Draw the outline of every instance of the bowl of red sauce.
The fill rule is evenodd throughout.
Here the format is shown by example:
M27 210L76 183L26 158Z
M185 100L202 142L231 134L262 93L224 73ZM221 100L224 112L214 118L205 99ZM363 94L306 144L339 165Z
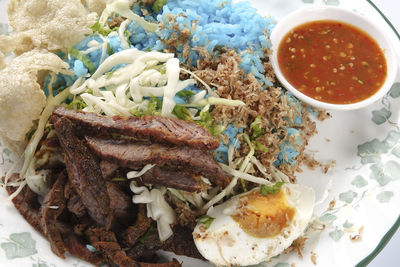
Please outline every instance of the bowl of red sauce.
M394 49L385 30L380 28L378 24L366 17L352 11L336 7L312 7L293 12L279 22L274 29L271 35L272 50L271 59L272 64L278 78L284 87L302 101L319 108L335 110L350 110L362 108L373 103L383 97L389 90L395 79L397 72L397 63Z

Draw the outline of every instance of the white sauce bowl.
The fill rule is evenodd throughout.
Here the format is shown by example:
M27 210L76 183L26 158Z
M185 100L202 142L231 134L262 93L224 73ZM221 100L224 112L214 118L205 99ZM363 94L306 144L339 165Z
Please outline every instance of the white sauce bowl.
M271 62L277 77L284 87L299 99L304 102L315 107L330 110L350 110L359 109L367 106L382 98L390 89L397 75L397 60L393 46L389 40L387 31L368 18L350 10L336 7L327 7L315 7L300 9L292 13L280 20L274 29L270 37L272 45L272 53L270 57ZM386 78L380 89L374 94L368 98L355 103L347 104L335 104L319 101L304 94L291 85L283 75L279 67L277 55L280 42L286 35L289 31L302 24L321 20L330 20L342 22L352 25L362 30L371 36L377 43L384 54L387 65L387 73Z

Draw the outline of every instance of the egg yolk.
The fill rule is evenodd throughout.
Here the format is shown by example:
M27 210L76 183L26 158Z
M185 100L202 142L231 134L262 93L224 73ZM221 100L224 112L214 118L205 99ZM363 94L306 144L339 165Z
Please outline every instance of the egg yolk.
M280 190L277 194L269 194L266 196L260 193L258 189L244 196L240 197L238 210L236 214L232 215L232 218L239 224L243 231L252 236L260 238L273 237L281 233L282 229L288 226L295 214L295 209L288 204L284 190Z

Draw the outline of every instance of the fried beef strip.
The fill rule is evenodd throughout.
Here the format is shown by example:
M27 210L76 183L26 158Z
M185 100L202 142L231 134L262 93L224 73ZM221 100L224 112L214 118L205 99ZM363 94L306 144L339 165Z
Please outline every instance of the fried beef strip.
M41 204L38 201L37 196L28 186L24 186L21 192L12 199L13 204L20 213L25 219L34 229L44 235L41 225L41 221L39 209ZM16 191L18 187L7 186L6 189L9 195L10 195ZM7 182L14 182L18 180L19 174L14 173Z
M85 207L80 197L71 187L70 183L68 182L64 190L64 194L67 199L67 207L69 211L70 212L79 218L84 216L87 212Z
M134 221L135 217L135 208L131 197L122 190L121 190L117 184L111 182L107 182L107 191L110 198L110 206L113 211L116 218L120 223L124 225L128 225Z
M13 198L12 202L13 202L16 208L30 225L38 232L45 236L42 226L41 212L39 211L40 205L37 199L37 195L26 185L19 194ZM90 252L82 242L77 235L74 234L69 225L57 221L55 226L61 234L65 249L71 254L81 259L96 265L99 265L106 262L106 258L102 254ZM7 186L6 189L10 195L16 191L17 187ZM18 174L14 174L10 177L9 182L17 181L18 177Z
M173 262L167 263L157 264L139 263L133 259L127 256L125 252L121 248L114 233L103 228L89 228L85 233L89 239L92 245L98 250L102 251L109 259L113 263L120 267L161 267L182 266L175 260L171 261Z
M143 236L147 231L152 223L152 219L147 217L146 210L146 206L142 204L139 204L138 207L137 219L134 225L128 227L121 235L122 242L123 246L128 248L132 247L138 242L139 238Z
M107 179L112 177L115 174L119 167L118 164L113 163L105 160L102 160L100 163L100 167L103 177Z
M166 165L176 168L186 169L191 172L210 178L216 185L225 186L229 183L229 179L222 169L207 152L186 146L173 146L173 147L155 143L154 144L133 142L128 140L102 139L94 137L86 136L85 139L92 150L101 158L127 168L134 168L141 167L147 164Z
M149 170L141 176L142 181L147 184L155 184L162 185L167 187L174 188L190 192L198 192L201 190L201 186L198 181L198 178L194 174L184 171L180 171L168 168L164 168L156 166Z
M110 200L105 182L101 172L98 160L91 150L86 146L85 142L76 137L74 131L72 122L65 118L59 118L53 122L56 130L59 140L64 152L65 162L70 182L73 189L80 197L82 202L87 209L89 214L95 222L102 226L104 226L108 229L110 227L113 216L110 206Z
M41 224L44 234L49 241L51 246L51 250L58 256L65 259L66 248L63 241L62 236L56 224L57 218L61 215L65 208L66 204L66 200L64 196L64 187L67 182L67 174L65 170L59 174L57 179L53 186L44 198L42 205L40 209L41 219Z
M156 251L161 249L175 253L177 255L184 255L190 257L201 259L204 259L198 251L194 243L192 235L192 230L187 227L183 227L179 225L175 225L173 228L173 235L168 239L164 242L160 242L157 231L147 237L143 242L139 242L129 250L127 251L127 255L133 259L137 260L147 255L153 255Z
M57 107L54 111L52 117L52 122L56 121L57 117L63 117L73 121L75 131L85 134L91 133L97 135L101 135L118 134L132 137L140 139L147 139L155 142L164 143L168 143L176 145L185 145L200 149L213 150L219 147L219 141L211 136L207 130L197 124L177 119L157 116L134 117L124 118L117 116L111 117L107 117L91 113L73 110L69 110L63 107Z
M108 262L107 258L100 252L92 252L86 247L85 242L72 231L69 226L58 222L58 226L62 234L63 240L66 247L69 253L83 260L91 263L97 266L99 266Z

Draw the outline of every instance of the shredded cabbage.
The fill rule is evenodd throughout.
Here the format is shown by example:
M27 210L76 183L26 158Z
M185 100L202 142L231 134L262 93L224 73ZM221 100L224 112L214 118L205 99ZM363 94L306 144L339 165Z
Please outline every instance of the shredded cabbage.
M174 210L170 207L163 197L166 191L167 190L163 187L159 189L155 188L150 191L148 188L143 186L141 187L136 186L135 182L133 180L130 184L131 191L135 194L132 199L133 203L137 204L142 203L146 204L147 212L147 217L151 218L157 222L157 227L160 240L162 242L168 239L173 233L170 225L175 222L175 214Z
M108 3L102 14L99 20L100 25L104 26L105 25L108 18L114 13L116 13L124 17L137 22L142 26L145 31L151 32L155 33L158 27L158 24L148 22L148 21L132 12L129 8L131 4L129 0L117 0L109 4Z

